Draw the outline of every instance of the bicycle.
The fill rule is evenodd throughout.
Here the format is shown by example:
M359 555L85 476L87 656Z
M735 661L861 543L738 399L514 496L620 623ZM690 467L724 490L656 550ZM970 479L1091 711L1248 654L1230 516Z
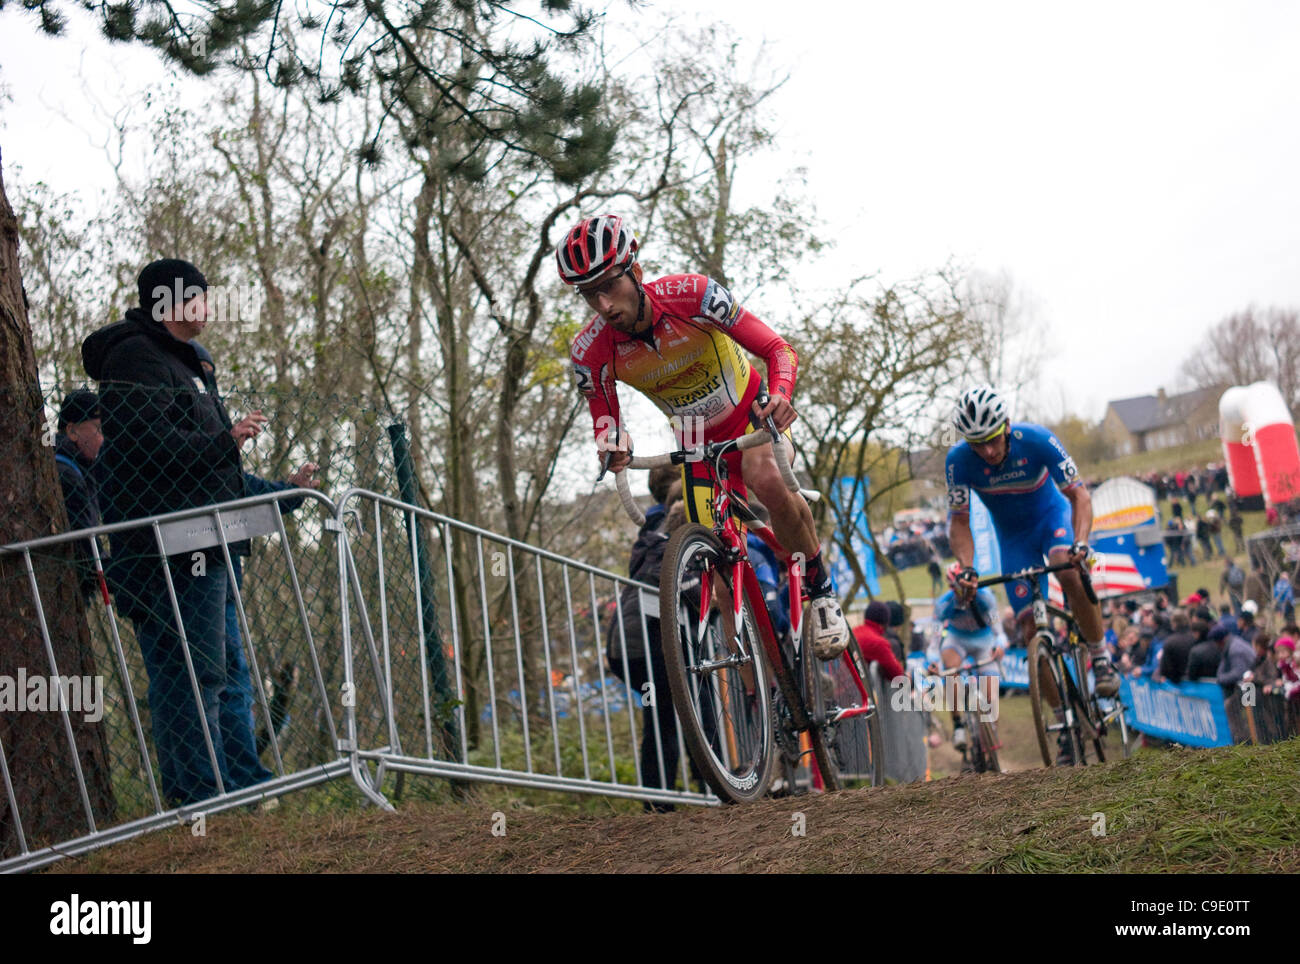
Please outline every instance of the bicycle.
M979 580L979 588L1019 580L1027 581L1031 590L1035 632L1029 643L1027 655L1030 697L1040 752L1046 767L1055 767L1057 747L1051 737L1066 733L1073 765L1087 765L1090 752L1094 762L1105 762L1105 739L1112 725L1119 731L1122 755L1126 758L1132 753L1123 702L1118 695L1112 699L1100 697L1087 685L1088 649L1077 624L1069 612L1048 603L1043 597L1039 582L1040 576L1078 567L1068 562L1052 565L1027 568L1018 572ZM1051 632L1049 617L1061 618L1067 627L1064 641ZM1089 574L1081 570L1085 594L1095 604L1097 599Z
M975 726L969 725L972 715L965 707L968 736L968 742L962 749L963 760L977 773L991 772L1002 773L997 751L1001 748L995 720L983 720L983 714L977 711L973 714ZM980 680L978 670L990 665L1000 665L1000 660L988 659L973 664L968 658L957 667L929 670L926 674L941 680L958 676Z
M883 749L878 703L869 692L867 669L854 640L842 656L860 703L842 707L823 677L811 645L811 628L804 618L802 559L785 552L768 526L763 525L729 479L725 455L772 443L778 467L789 490L800 491L784 451L780 434L769 417L764 431L653 456L633 457L628 468L645 469L702 460L711 468L713 525L687 524L675 531L666 547L660 574L660 626L670 690L688 752L708 785L724 802L743 803L759 799L768 791L778 742L786 761L812 754L814 778L827 792L840 788L837 740L843 722L860 718L867 724L873 786L884 782ZM743 526L758 535L788 567L791 628L785 646L776 637L756 575L748 559ZM625 470L615 476L625 511L640 526L645 520L631 493ZM809 750L801 748L802 735L808 738Z

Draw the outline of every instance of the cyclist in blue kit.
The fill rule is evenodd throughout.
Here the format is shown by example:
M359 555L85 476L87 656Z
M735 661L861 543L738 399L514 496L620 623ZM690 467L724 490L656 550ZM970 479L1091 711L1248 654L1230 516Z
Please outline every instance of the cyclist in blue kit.
M957 668L968 657L978 668L982 696L988 706L996 706L999 672L996 663L980 666L988 660L999 660L1006 648L1007 642L998 614L997 600L989 588L979 588L973 597L959 592L957 584L965 570L958 561L948 569L947 578L950 589L935 601L933 616L943 627L940 655L944 668L950 670ZM966 731L961 709L951 708L954 728L951 742L958 750L966 746Z
M1075 462L1054 435L1044 427L1026 423L1010 423L1006 403L992 387L983 384L965 392L957 403L952 422L964 439L949 450L946 461L950 544L962 571L957 584L969 597L979 577L973 566L974 544L969 520L971 493L977 493L989 512L997 534L1004 574L1035 566L1071 562L1080 568L1064 570L1056 574L1091 654L1096 693L1106 698L1117 694L1120 682L1103 645L1104 629L1099 605L1089 602L1080 574L1091 554L1087 543L1092 523L1092 503L1086 486L1081 483ZM1026 640L1034 633L1030 588L1023 580L1007 583L1009 601L1023 627Z

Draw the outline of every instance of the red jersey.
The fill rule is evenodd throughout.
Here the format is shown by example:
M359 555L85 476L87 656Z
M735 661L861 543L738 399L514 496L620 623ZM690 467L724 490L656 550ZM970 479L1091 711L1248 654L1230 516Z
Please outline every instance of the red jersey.
M577 388L588 401L597 434L608 424L603 417L620 424L616 381L626 382L650 398L668 416L699 424L705 441L737 436L747 427L748 414L762 381L745 355L745 350L767 361L770 391L791 399L797 370L797 354L777 333L740 305L722 285L700 274L669 275L645 284L646 308L653 320L650 329L639 335L624 334L610 327L598 314L579 331L571 346L571 364Z

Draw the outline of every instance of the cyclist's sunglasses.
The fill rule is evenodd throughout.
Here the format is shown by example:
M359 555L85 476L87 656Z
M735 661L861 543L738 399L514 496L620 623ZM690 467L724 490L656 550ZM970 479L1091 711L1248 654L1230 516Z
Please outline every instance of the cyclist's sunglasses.
M618 281L631 270L632 264L630 263L623 267L621 271L599 284L586 287L578 287L576 292L589 302L601 295L610 295Z
M969 437L965 437L968 442L974 444L983 444L992 441L1008 430L1008 423L1005 422L991 433L986 436L978 438Z

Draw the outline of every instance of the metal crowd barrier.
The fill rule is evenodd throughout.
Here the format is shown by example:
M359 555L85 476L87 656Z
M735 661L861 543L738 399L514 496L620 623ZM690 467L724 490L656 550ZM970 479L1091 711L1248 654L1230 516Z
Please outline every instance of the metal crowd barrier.
M349 772L349 760L339 755L337 732L339 673L335 626L340 609L333 553L320 551L333 532L334 502L313 490L291 490L0 546L0 557L18 557L30 591L32 639L39 635L46 658L44 665L18 667L19 676L62 680L52 630L69 625L66 612L48 618L40 587L76 565L64 544L83 542L102 589L88 605L91 650L97 677L102 680L101 718L75 713L66 697L42 708L18 707L2 732L23 735L22 710L60 714L62 738L55 747L24 737L17 747L0 742L0 830L0 872L28 870L134 836L332 780ZM154 558L181 647L218 793L176 806L160 793L159 758L147 698L149 681L132 621L120 615L104 580L100 536L132 529L149 529L160 555ZM203 713L195 667L171 570L162 557L190 559L200 549L217 548L235 609L243 651L252 673L253 726L261 759L273 774L269 780L239 789L225 787L216 759L210 719ZM39 765L75 776L83 833L68 838L63 814L52 815L50 802L31 798L26 781ZM232 572L231 543L255 536L270 536L246 562L243 592ZM289 499L306 500L288 527L278 505ZM57 648L67 654L72 641L61 639Z
M0 557L18 558L33 601L33 636L39 635L47 660L26 673L56 677L61 673L41 591L53 567L75 567L65 544L84 540L104 591L87 606L93 661L104 682L102 719L76 727L68 704L54 708L61 716L63 765L74 781L83 832L70 836L61 820L52 830L48 804L23 797L24 780L34 766L29 747L0 744L0 832L10 825L13 843L0 853L0 872L30 870L119 841L349 775L366 798L389 810L409 774L671 803L716 805L718 801L693 774L665 685L638 688L608 672L607 642L627 666L638 645L647 666L651 660L646 621L658 608L656 588L369 491L350 488L336 503L314 490L291 490L0 546ZM120 615L104 584L100 536L132 529L151 529L171 623L183 649L191 692L203 723L203 750L217 775L218 793L174 806L161 790L158 751L146 696L150 684L132 620ZM222 782L176 589L163 557L184 558L202 548L218 549L251 677L259 757L274 775L264 782L234 790ZM233 576L231 543L257 537L240 587ZM626 622L618 599L629 587L641 600L636 627ZM87 740L103 742L103 766L87 769ZM276 506L290 499L306 499L289 525ZM848 770L866 753L846 730ZM662 712L642 709L652 699Z
M1244 719L1244 737L1254 744L1270 744L1284 741L1298 734L1295 704L1289 702L1281 693L1275 692L1266 693L1256 690L1253 704L1248 702L1243 705L1242 712Z
M610 625L625 666L631 648L618 597L630 585L644 594L639 637L646 639L645 615L658 607L655 588L367 490L350 489L338 500L337 526L347 534L338 544L341 583L344 681L346 690L344 747L359 787L376 803L389 809L387 775L406 773L663 802L717 804L691 776L681 737L654 712L646 756L659 774L670 770L684 789L666 789L643 773L641 692L605 670L605 647ZM671 698L665 685L646 694L671 714Z

